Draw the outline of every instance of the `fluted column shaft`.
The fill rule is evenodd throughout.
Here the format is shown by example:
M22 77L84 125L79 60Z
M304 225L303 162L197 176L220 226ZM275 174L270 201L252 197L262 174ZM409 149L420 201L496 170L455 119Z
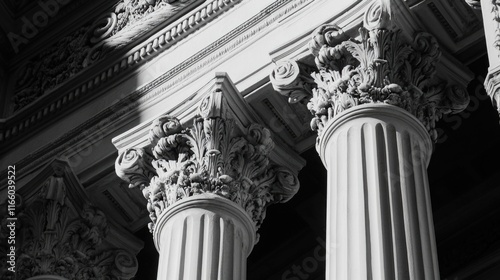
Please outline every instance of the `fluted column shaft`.
M251 219L241 207L229 200L216 195L206 194L181 200L162 213L158 219L154 234L155 245L160 254L157 280L246 280L246 259L254 245L256 231Z
M217 77L212 85L198 92L204 95L199 104L198 116L185 122L193 124L187 128L183 127L180 120L168 115L162 115L153 122L148 137L150 143L147 148L128 148L121 150L115 164L117 175L135 187L140 188L147 201L147 207L151 221L149 227L160 255L158 280L246 280L246 259L253 247L256 239L256 231L263 221L267 207L272 204L286 202L298 191L299 185L296 172L272 162L269 157L274 147L270 131L247 117L252 115L240 94L235 91L227 91L232 85L223 77ZM281 162L293 162L293 154L286 154L286 161L278 155L275 159Z
M435 240L427 174L426 168L429 162L432 146L429 135L425 128L416 118L400 108L384 104L367 104L351 108L338 115L326 125L318 143L318 151L328 171L327 225L327 241L326 280L344 280L367 279L379 280L394 279L420 279L424 280L439 279Z

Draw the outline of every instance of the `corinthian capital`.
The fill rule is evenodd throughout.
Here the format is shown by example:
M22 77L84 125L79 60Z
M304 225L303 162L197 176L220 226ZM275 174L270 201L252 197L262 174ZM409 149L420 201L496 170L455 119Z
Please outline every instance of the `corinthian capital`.
M150 147L152 158L148 157L145 151L138 149L127 149L120 153L115 165L117 174L122 178L130 182L132 187L138 186L142 188L144 196L148 202L147 207L151 217L150 230L154 230L155 222L163 211L178 201L188 197L209 193L229 199L238 204L248 213L257 227L262 223L266 209L270 204L287 201L298 191L299 185L297 177L291 170L272 164L269 157L274 147L270 131L259 124L252 124L245 128L237 127L231 116L232 112L221 90L214 90L200 102L198 113L190 127L182 127L179 120L170 116L162 116L155 120L149 133L149 137L152 143ZM153 172L152 177L146 174L152 168ZM148 183L144 183L147 177Z
M133 278L137 271L138 265L136 256L126 248L115 247L106 241L112 227L102 211L83 199L75 185L69 183L67 172L59 175L57 170L54 175L48 176L42 185L29 184L31 190L24 193L25 198L16 197L20 204L17 210L19 214L15 224L18 237L16 244L16 253L19 257L16 264L16 274L6 270L0 272L1 279L44 279L43 275L57 275L56 279L116 279L124 280ZM1 229L0 237L7 237L9 233ZM56 162L55 168L66 168L63 164ZM80 203L83 207L75 209ZM38 182L39 178L35 178L34 182ZM6 255L2 251L2 257Z
M310 75L314 80L311 97L307 106L313 116L311 128L321 134L323 127L340 113L354 106L369 103L386 103L405 109L419 119L428 130L433 140L437 138L435 123L445 114L458 112L466 108L470 99L464 87L445 82L436 76L436 67L441 54L437 41L432 35L424 32L418 32L405 37L400 29L396 28L393 20L394 16L391 12L391 0L380 0L373 3L364 14L363 25L355 38L346 36L342 29L336 25L326 25L318 27L313 33L309 46L310 51L314 57L317 70ZM271 80L276 88L275 80ZM408 40L409 36L415 39Z

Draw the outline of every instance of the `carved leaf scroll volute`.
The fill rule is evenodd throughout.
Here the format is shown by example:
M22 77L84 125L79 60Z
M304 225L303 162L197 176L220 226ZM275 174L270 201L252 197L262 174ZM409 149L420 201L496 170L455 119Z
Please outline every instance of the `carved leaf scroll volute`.
M339 26L330 24L318 27L313 33L309 46L310 52L314 55L317 70L311 74L314 80L312 95L307 106L314 117L311 122L311 128L320 134L330 120L343 111L355 106L368 103L385 103L403 108L418 118L426 127L433 140L437 139L435 124L444 114L460 112L468 106L469 98L465 88L454 85L449 85L435 77L436 67L441 53L436 39L430 34L423 32L415 33L413 42L409 42L400 30L394 29L391 11L391 0L380 0L373 3L365 13L363 26L359 30L359 36L355 38L348 38ZM280 69L274 69L272 76ZM280 84L281 89L288 86ZM272 78L271 81L276 88L275 82Z
M259 124L252 124L246 128L238 128L232 118L226 101L221 91L215 90L203 99L198 109L198 114L190 128L183 128L175 117L163 116L154 121L150 131L151 149L154 156L149 163L148 158L127 156L128 153L135 153L138 149L127 149L120 154L115 165L117 173L121 178L130 182L136 177L145 178L143 175L151 165L155 171L148 185L131 184L143 188L143 193L147 201L147 206L152 222L149 226L152 232L158 216L169 206L184 198L206 193L215 194L233 201L245 209L258 229L265 216L265 210L270 204L287 201L298 191L299 185L296 175L286 168L276 166L270 163L269 156L274 147L270 131Z

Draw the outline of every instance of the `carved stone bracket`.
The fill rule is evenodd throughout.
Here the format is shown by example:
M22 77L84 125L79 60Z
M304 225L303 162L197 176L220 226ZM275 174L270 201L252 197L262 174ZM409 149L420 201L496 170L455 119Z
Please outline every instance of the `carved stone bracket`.
M358 38L348 38L339 26L333 25L322 25L313 32L309 48L314 57L318 71L311 74L316 85L312 90L312 96L307 106L314 116L310 127L320 135L326 124L338 114L354 106L367 103L385 103L403 108L418 118L428 130L433 140L437 139L435 124L444 114L460 112L468 106L469 98L465 88L457 85L448 84L435 76L437 62L441 54L437 41L432 35L424 32L413 34L413 41L408 41L401 31L394 28L390 6L390 1L375 1L365 13L363 25L359 30ZM281 62L271 75L276 76L281 70ZM271 79L276 89L276 80ZM292 79L292 86L298 83ZM287 86L280 84L280 89Z
M9 271L2 271L2 279L26 279L30 277L42 275L55 275L69 279L131 279L136 273L138 264L135 256L126 250L114 248L102 248L103 242L109 231L107 220L103 212L86 201L79 217L73 217L71 213L64 180L56 174L47 179L36 196L28 206L21 203L17 206L16 237L15 241L17 260L15 274ZM20 198L15 199L20 202Z
M269 130L257 124L253 124L243 129L238 128L232 118L232 113L221 91L215 90L203 99L198 109L198 114L189 128L183 127L178 119L164 115L154 121L149 133L150 146L146 149L134 148L123 150L118 156L115 166L117 175L130 183L130 187L140 187L147 201L147 206L152 221L149 226L152 232L158 217L169 206L184 198L206 193L211 193L228 199L240 205L254 221L257 229L264 219L266 209L270 204L287 201L298 191L299 183L295 174L286 168L274 165L269 161L269 156L274 146Z

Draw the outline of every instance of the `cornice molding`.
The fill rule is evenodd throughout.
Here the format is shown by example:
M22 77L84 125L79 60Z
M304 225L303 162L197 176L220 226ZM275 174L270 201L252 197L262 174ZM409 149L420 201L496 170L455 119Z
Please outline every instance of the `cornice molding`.
M186 33L188 29L200 24L204 18L199 17L196 23L194 14L183 20L178 24L173 22L197 5L201 4L202 0L190 0L186 1L174 1L171 5L161 1L140 3L134 6L131 1L127 3L120 2L113 11L102 14L94 20L85 24L70 34L59 39L56 43L25 63L23 67L19 70L14 82L13 109L14 113L18 110L30 104L60 85L75 77L80 73L88 70L91 66L107 57L112 56L119 61L112 63L108 60L104 67L108 68L104 70L94 68L93 72L103 72L93 78L93 84L88 84L89 89L109 77L109 69L115 70L114 66L119 65L122 69L124 60L129 65L137 62L157 49L163 47L169 47L179 37L183 37L182 33ZM167 24L174 26L168 31L158 37L164 38L163 42L158 42L153 46L153 40L142 41L147 34ZM213 2L204 7L205 14L216 14L219 9L224 10L225 3ZM125 53L137 45L137 41L144 46L131 54Z
M255 16L210 45L202 51L197 53L148 84L134 91L116 103L92 117L77 127L68 132L50 144L41 148L33 153L20 160L16 164L20 170L30 170L39 166L53 158L54 156L64 154L66 150L108 127L113 127L117 121L125 118L131 113L130 108L137 108L152 103L159 97L163 98L174 89L189 83L201 75L211 70L222 59L237 48L249 43L263 32L268 31L273 24L283 17L296 11L314 0L296 0L291 2L287 0L282 0L275 2ZM71 106L65 107L69 102L67 97L52 103L53 111L57 112L77 107L73 99ZM3 148L0 153L5 153L11 145L19 144L19 135L8 141L0 139L0 143L4 142ZM30 127L36 124L40 127L49 121L54 112L49 116L41 116L41 120L37 119L35 114L32 118L37 122L30 123ZM23 126L23 121L30 121L30 119L13 120L9 119L8 123L4 123L3 127ZM35 132L31 131L22 136L28 135ZM21 175L27 172L20 172Z
M57 116L53 115L72 108L84 100L90 100L95 94L96 88L113 81L122 76L164 50L175 44L236 4L242 0L226 1L225 2L215 0L190 13L162 30L155 35L141 42L124 56L120 55L121 59L114 61L108 59L95 64L85 70L52 91L42 96L41 98L20 110L0 123L0 143L17 140L20 134L26 133L31 127L39 125ZM75 82L77 76L83 78L84 82Z

